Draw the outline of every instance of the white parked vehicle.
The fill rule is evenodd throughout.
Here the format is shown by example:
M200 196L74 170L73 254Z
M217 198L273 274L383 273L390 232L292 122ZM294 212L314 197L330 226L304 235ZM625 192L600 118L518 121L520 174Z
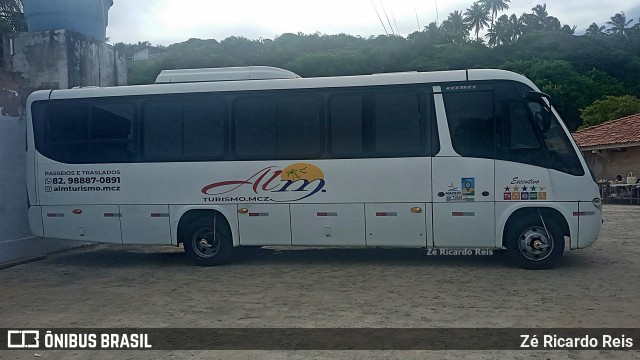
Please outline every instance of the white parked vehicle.
M31 232L38 236L120 244L183 245L187 255L199 265L222 264L236 247L274 245L477 249L477 254L505 249L515 264L532 269L552 268L566 248L575 249L591 246L600 232L602 217L598 187L574 141L545 96L527 78L503 70L468 70L422 73L417 72L303 79L284 69L253 67L163 73L154 85L38 91L28 97L27 170Z

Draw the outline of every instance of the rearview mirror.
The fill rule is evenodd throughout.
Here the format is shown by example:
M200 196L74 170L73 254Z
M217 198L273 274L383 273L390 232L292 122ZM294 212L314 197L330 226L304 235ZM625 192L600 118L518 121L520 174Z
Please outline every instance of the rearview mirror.
M550 103L551 99L548 94L541 92L532 91L524 92L524 96L527 100L536 102L542 104L544 104L546 108L547 107L546 103L542 99L547 99Z

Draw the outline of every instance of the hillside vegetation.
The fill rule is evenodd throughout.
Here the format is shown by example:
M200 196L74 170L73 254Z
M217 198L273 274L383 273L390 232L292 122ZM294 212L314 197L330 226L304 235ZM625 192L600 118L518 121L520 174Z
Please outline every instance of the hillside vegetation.
M556 18L547 14L546 5L538 5L522 16L499 14L508 9L508 1L484 1L474 2L466 11L456 11L439 25L432 23L419 32L415 32L405 37L394 35L383 35L366 38L344 34L331 35L321 34L285 33L273 39L249 39L242 37L230 37L221 41L213 40L192 39L165 47L166 55L152 60L129 62L129 83L134 84L151 84L162 69L170 69L262 65L274 66L290 70L304 77L366 74L405 71L431 71L476 68L496 68L514 71L529 77L543 91L552 95L554 105L573 131L582 124L581 109L589 115L589 126L621 114L598 113L616 107L616 101L620 101L628 112L638 108L627 104L640 101L640 23L635 23L622 12L616 14L603 26L594 23L581 35L577 36L575 27L564 25ZM116 48L131 57L136 50L150 45L147 41L136 44L115 44ZM605 99L614 106L590 108L593 103ZM503 7L493 11L495 3L503 3ZM480 35L486 28L486 36Z

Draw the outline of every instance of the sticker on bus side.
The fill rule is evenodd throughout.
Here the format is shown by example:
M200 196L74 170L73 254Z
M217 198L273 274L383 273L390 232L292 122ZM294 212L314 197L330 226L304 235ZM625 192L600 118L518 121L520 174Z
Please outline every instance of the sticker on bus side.
M466 177L461 179L461 186L459 187L455 185L453 180L449 186L448 185L448 189L445 193L447 203L448 202L474 202L475 190L475 178Z
M44 171L44 191L48 193L57 192L119 192L121 189L121 171L118 169L109 169L107 170L71 170L49 171Z
M204 202L290 202L303 200L319 193L326 193L324 172L317 166L306 163L295 163L281 170L276 166L270 166L257 171L244 180L226 180L208 184L201 189L201 193L209 196L202 198Z
M547 200L547 186L542 186L540 180L536 179L519 179L519 177L514 177L509 185L504 188L505 190L502 198L506 201L528 201Z

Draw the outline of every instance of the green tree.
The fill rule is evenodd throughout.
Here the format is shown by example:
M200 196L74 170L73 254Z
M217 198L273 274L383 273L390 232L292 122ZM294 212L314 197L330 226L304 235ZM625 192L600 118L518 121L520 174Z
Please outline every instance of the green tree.
M510 0L478 0L491 14L491 19L492 27L499 11L509 10L509 6Z
M447 19L442 23L441 27L447 38L451 42L458 44L464 43L467 39L469 34L469 26L465 21L463 16L461 12L456 10L452 13L450 13Z
M497 20L494 25L492 30L490 30L488 34L490 37L489 43L494 43L492 44L499 45L510 44L514 39L513 27L508 16L506 15L501 15Z
M620 13L616 13L613 17L609 18L612 20L607 22L607 24L611 25L611 28L606 31L613 34L625 35L629 35L630 30L629 26L633 21L633 19L627 21L625 13L622 10Z
M304 54L287 64L286 68L303 77L315 77L344 75L355 75L370 74L369 65L368 60L372 60L364 56L361 52L340 50L340 51L323 53L309 54Z
M546 28L550 25L551 19L546 8L546 4L541 5L536 5L532 10L531 24L527 24L535 30L541 30Z
M579 128L584 128L600 124L606 121L640 113L640 99L631 95L625 95L623 96L606 96L581 110L581 118L583 121L583 125Z
M598 26L594 21L587 29L585 35L590 36L597 36L606 35L605 31L606 27L604 26Z
M3 55L3 48L2 40L3 34L27 31L27 25L23 10L22 0L0 0L0 60Z
M2 28L2 32L18 32L27 31L27 26L25 16L24 16L22 0L0 0L0 25Z
M543 92L550 94L554 107L560 112L570 129L574 130L581 125L580 110L597 100L607 95L620 95L623 91L622 84L611 77L597 70L592 70L586 73L577 72L569 62L561 60L530 60L526 61L508 62L499 67L523 74L533 81Z
M474 2L472 6L465 11L465 22L468 24L469 28L474 30L476 35L476 39L479 40L479 32L486 27L489 26L489 22L490 18L489 14L489 10L478 2Z
M518 17L514 14L512 14L509 18L509 31L512 37L512 41L516 41L519 37L523 35L526 30L526 26L523 21L523 17Z
M576 30L577 26L573 25L575 26L572 27L566 24L560 28L560 32L561 31L569 35L574 35Z
M140 50L153 45L148 41L140 41L136 44L127 44L120 42L113 45L114 47L120 54L125 56L127 60L132 60L135 53Z

